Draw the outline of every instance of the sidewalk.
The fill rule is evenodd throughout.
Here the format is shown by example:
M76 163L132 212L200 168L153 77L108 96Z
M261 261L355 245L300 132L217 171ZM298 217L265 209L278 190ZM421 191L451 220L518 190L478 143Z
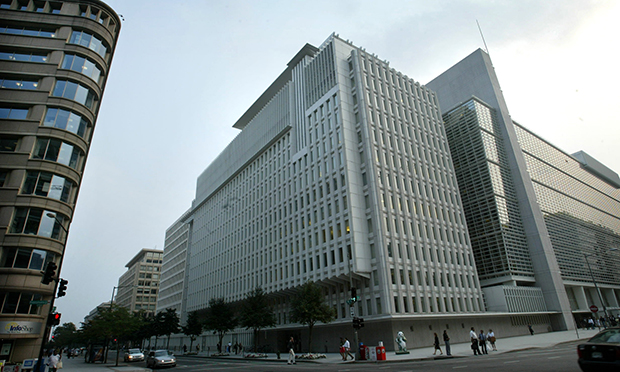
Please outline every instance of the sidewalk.
M489 351L489 354L510 352L520 350L549 347L554 345L579 339L584 341L598 333L598 329L592 330L578 329L579 338L574 330L555 332L513 337L504 339L498 338L496 344L498 351ZM84 372L135 372L152 371L144 367L144 361L132 364L120 362L118 367L114 367L114 361L106 364L85 364L83 358L68 359L63 357L64 370L68 370ZM424 360L446 358L445 345L441 344L444 355L433 355L433 347L409 350L409 354L396 355L394 351L387 352L387 360L380 363L401 361ZM300 363L325 363L334 364L351 362L343 362L339 353L328 353L325 358L314 360L296 359ZM466 357L473 356L469 343L451 344L452 357ZM275 354L268 354L267 358L254 359L244 358L240 355L234 355L218 358L225 359L233 359L254 360L258 362L265 361L286 363L288 354L282 353L280 361ZM208 358L207 353L202 353L194 358ZM370 361L358 361L362 363L375 363Z

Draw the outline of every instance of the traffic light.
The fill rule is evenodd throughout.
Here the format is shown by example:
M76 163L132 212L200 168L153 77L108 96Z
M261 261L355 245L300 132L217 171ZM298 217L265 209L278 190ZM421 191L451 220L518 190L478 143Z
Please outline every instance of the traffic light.
M57 265L53 262L49 261L45 269L46 270L42 272L43 274L43 278L41 279L41 283L46 285L51 283L53 281L56 274Z
M66 295L68 280L62 279L60 279L58 287L58 291L57 296L58 298Z
M61 313L50 313L48 317L48 325L51 326L56 326L60 324Z
M360 299L357 296L356 288L355 287L351 287L351 298L346 301L351 307L355 302L356 302Z
M364 319L362 318L354 317L353 320L352 325L353 323L353 328L358 329L364 327Z

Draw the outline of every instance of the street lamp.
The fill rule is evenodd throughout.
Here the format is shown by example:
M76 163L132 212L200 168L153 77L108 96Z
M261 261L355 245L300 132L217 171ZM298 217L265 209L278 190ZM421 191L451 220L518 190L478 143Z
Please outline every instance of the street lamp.
M600 302L603 307L603 311L605 315L606 320L607 319L609 318L605 304L603 301L602 295L599 287L598 286L589 263L588 257L597 255L595 253L587 254L584 253L584 258L587 264L588 269L590 273L592 280L593 283L597 292L599 299ZM616 251L619 249L617 248L612 248L606 251L607 252Z
M55 280L55 282L51 300L50 301L50 311L46 320L43 337L41 344L39 353L38 357L36 371L40 370L41 365L44 351L45 343L49 337L49 333L52 328L48 326L49 322L49 318L51 314L51 309L53 309L59 280ZM61 255L59 265L58 263L57 277L60 278L60 274L63 262L64 255L64 251L66 248L66 241L68 237L68 229L63 226L62 221L58 219L56 213L51 212L47 212L46 216L55 220L58 224L65 232L65 239L63 245L63 251Z
M136 287L136 285L125 285L121 286L114 286L113 289L112 295L110 303L110 309L112 308L114 297L116 289L131 287Z

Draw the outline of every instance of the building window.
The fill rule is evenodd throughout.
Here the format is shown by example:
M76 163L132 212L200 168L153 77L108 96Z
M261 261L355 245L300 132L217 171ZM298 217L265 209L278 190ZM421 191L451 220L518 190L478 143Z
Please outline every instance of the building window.
M55 255L42 250L11 247L4 247L2 250L2 255L0 259L0 267L8 268L27 269L41 271L49 261L55 261Z
M101 74L101 70L97 66L95 63L88 59L77 55L67 54L64 57L61 68L73 70L85 75L90 78L96 82L98 82Z
M40 294L13 292L0 294L0 304L3 314L39 314L39 307L35 305L30 305L30 301L36 301L41 300L42 296Z
M6 119L25 120L27 117L29 109L7 108L0 108L0 119Z
M72 112L66 110L53 108L48 108L44 121L44 126L53 127L69 131L78 135L83 138L88 124L88 121L81 116Z
M35 208L29 208L17 207L10 228L10 233L19 234L37 235L54 239L59 240L62 228L57 220L64 221L64 216L46 210ZM48 213L52 213L56 215L56 217L48 216Z
M69 144L56 139L43 138L39 138L36 143L32 158L35 159L42 159L57 162L61 164L66 165L76 170L81 156L81 151L73 146Z
M0 52L0 60L11 60L25 62L30 62L43 63L47 62L47 54L22 53L10 52Z
M72 182L62 177L46 172L28 172L22 190L21 194L32 195L30 194L41 196L63 201L68 203L71 192L73 186Z
M36 90L38 86L38 81L15 80L13 79L0 79L0 88L7 89L11 89L32 90Z
M56 82L56 85L51 95L58 97L62 97L73 100L84 105L89 108L93 109L95 98L95 93L86 87L76 83L68 81L60 80Z
M43 30L38 28L18 28L6 26L7 27L0 27L0 33L20 35L29 36L36 36L54 38L56 32L52 31Z
M81 31L73 31L73 32L68 43L81 45L90 49L94 51L100 55L104 58L107 52L107 48L100 39L95 36L85 32Z
M0 151L13 152L16 150L19 139L20 138L14 137L7 137L3 136L1 137L0 138ZM1 113L1 108L0 111Z

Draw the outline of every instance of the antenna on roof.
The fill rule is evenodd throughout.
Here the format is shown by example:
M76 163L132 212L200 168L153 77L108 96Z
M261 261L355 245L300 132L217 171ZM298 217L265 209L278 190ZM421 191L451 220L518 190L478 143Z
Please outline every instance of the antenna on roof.
M487 47L482 31L479 23L477 19L476 21L477 25L485 48L486 53L490 55L490 54Z

